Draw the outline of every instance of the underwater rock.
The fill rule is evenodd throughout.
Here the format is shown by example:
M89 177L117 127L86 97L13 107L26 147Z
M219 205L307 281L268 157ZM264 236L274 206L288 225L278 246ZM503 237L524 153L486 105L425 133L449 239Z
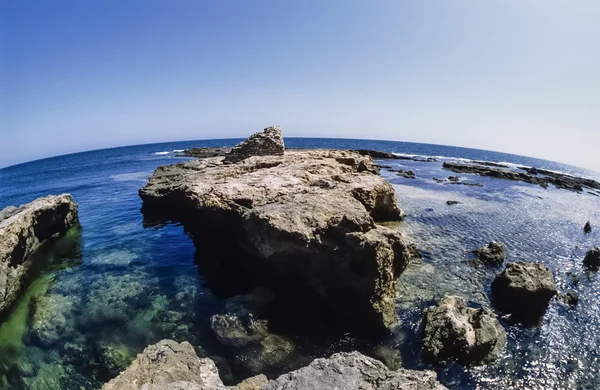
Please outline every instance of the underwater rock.
M594 247L588 251L583 261L583 264L589 268L593 269L597 269L600 268L600 248L596 247Z
M557 289L552 274L548 268L540 264L524 262L516 262L514 263L509 263L504 270L495 277L491 287L493 300L496 307L501 311L507 314L512 314L516 319L521 320L527 323L533 323L543 316L548 306L550 301L557 293Z
M584 233L588 234L592 232L592 228L590 223L591 222L587 221L584 227Z
M264 132L255 133L247 139L241 142L231 149L231 151L225 155L224 163L235 163L253 156L281 156L284 154L285 148L280 126L272 126L264 129Z
M6 309L16 298L21 289L23 280L31 265L30 261L32 254L48 241L64 233L78 221L78 206L67 193L59 196L48 196L23 205L18 208L12 207L3 210L0 219L0 311Z
M179 388L169 385L179 382L187 382L191 385L200 386L200 389L226 389L219 376L217 368L212 360L206 358L200 359L189 342L178 343L172 340L164 340L156 344L148 347L138 355L131 365L120 375L103 386L102 390L137 390L141 388L152 390Z
M566 293L559 296L559 301L565 305L570 306L575 306L578 304L579 300L579 294L575 291L571 290Z
M277 390L281 389L294 390L308 390L337 389L342 390L365 389L381 390L388 389L439 390L447 389L437 381L435 371L417 371L402 369L391 371L381 362L363 355L357 352L335 354L327 359L316 359L306 367L283 375L276 379L269 381L263 390Z
M35 299L34 305L35 305L31 322L31 330L40 343L47 347L55 344L62 339L72 330L72 317L73 305L79 302L78 297L69 297L58 294L48 294Z
M237 246L248 254L245 265L254 264L277 275L273 277L283 285L303 286L339 311L375 328L389 327L396 322L394 302L398 277L418 251L399 231L379 226L375 222L402 220L403 213L397 205L393 187L377 174L378 170L372 159L354 152L331 150L287 150L284 156L253 156L233 164L223 164L223 158L202 159L158 168L145 187L140 190L145 215L159 215L182 221L188 230L200 241L222 242L222 247ZM299 290L289 287L289 294L300 294ZM236 272L236 266L227 271Z
M422 346L422 353L425 360L432 363L444 363L455 360L464 365L474 365L492 361L497 359L506 346L507 337L504 329L490 309L484 308L477 309L468 307L464 299L454 296L450 296L443 299L437 306L426 309L424 319L425 325Z
M505 255L504 246L501 242L492 241L486 245L474 251L474 253L482 262L493 265L501 265L505 259Z

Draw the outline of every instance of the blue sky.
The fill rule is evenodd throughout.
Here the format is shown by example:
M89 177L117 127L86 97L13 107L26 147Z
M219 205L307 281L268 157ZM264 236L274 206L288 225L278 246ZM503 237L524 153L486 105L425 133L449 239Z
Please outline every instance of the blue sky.
M190 139L241 137L271 124L281 124L285 135L384 139L457 145L521 154L570 163L600 171L600 41L600 1L506 0L405 1L397 0L298 1L230 0L143 0L61 1L1 0L0 5L0 166L71 152L122 145Z

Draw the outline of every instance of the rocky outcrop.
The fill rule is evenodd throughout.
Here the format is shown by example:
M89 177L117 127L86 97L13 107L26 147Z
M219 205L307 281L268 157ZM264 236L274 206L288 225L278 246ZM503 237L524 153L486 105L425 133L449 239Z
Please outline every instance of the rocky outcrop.
M395 371L388 370L383 363L356 352L335 354L328 359L316 359L308 366L270 381L263 375L250 378L233 387L224 386L213 361L207 358L199 358L190 344L186 342L180 344L171 340L163 340L157 344L146 348L125 371L105 385L102 390L184 390L273 390L288 389L317 390L333 388L342 390L369 389L442 390L447 389L437 381L435 372L429 371L415 371L402 369Z
M337 389L342 390L365 389L381 390L388 389L425 390L443 390L447 388L437 381L435 372L429 371L417 371L402 369L395 371L388 370L383 363L356 352L349 353L338 353L327 359L316 359L308 366L281 376L275 380L269 381L263 390L308 390Z
M283 156L285 148L280 126L272 126L264 129L263 132L254 134L234 147L230 152L225 155L225 162L235 163L243 160L249 157L256 156Z
M443 299L438 306L432 307L426 310L424 319L425 325L422 346L422 353L425 360L432 363L444 363L450 361L457 361L464 365L478 364L492 361L498 358L506 346L507 339L505 331L492 311L486 308L477 309L468 307L464 299L454 296L450 296Z
M584 226L584 233L588 234L592 232L592 228L590 223L588 220Z
M523 262L517 262L513 263L509 263L503 271L497 275L493 282L491 287L493 299L496 307L503 312L507 314L511 314L516 319L528 323L535 323L545 313L550 301L557 293L557 289L552 274L548 268L540 264Z
M596 247L589 250L586 255L583 262L585 266L592 269L596 269L600 268L600 248Z
M15 299L21 288L22 283L32 263L32 256L43 244L67 231L78 220L78 208L69 194L57 196L50 196L38 199L30 203L17 207L10 207L3 210L0 215L0 311L6 309Z
M225 249L237 243L249 256L244 261L259 265L276 274L276 279L287 285L306 287L331 306L363 323L376 327L388 327L396 322L394 302L398 277L418 251L399 232L374 223L400 220L403 214L397 205L393 187L377 174L378 170L372 159L354 152L327 150L288 150L284 156L253 156L234 164L223 164L223 158L202 159L158 168L145 187L140 190L144 214L171 214L170 218L182 220L190 232L205 241L222 242Z
M184 150L183 156L188 157L203 158L220 157L224 156L230 152L231 152L231 148L222 148L202 147L197 148L192 148Z
M357 149L359 150L352 150L355 152L359 153L360 155L373 157L371 158L375 159L396 159L400 158L398 157L392 153L388 152L373 150L361 149Z
M399 170L397 174L397 175L402 177L411 179L415 179L416 177L415 173L411 170L406 171L402 170Z
M600 189L600 182L591 179L581 178L565 174L540 169L536 169L534 174L530 172L530 168L522 167L529 173L518 172L505 168L486 165L469 164L448 162L443 162L443 168L459 173L468 173L509 180L521 181L547 188L550 183L559 188L579 192L583 191L584 187L597 190Z
M483 262L487 264L494 265L500 265L504 262L505 258L504 246L501 242L492 241L486 245L474 251L474 254Z

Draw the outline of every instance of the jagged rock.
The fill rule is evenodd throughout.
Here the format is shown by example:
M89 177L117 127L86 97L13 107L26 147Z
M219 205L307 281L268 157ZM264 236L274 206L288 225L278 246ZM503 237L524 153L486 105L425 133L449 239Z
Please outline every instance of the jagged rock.
M0 311L6 309L16 298L21 289L22 282L31 265L31 257L40 246L52 239L64 233L75 224L78 218L78 209L76 204L68 193L58 196L48 196L34 201L18 208L10 207L3 210L0 219Z
M504 246L501 242L492 241L486 245L474 251L475 255L482 261L485 263L495 265L501 265L505 259L505 255Z
M263 132L254 134L234 147L230 152L225 155L225 162L235 163L253 156L283 156L285 148L280 126L272 126L264 129Z
M592 232L592 228L590 223L589 221L587 222L586 223L584 227L584 233L588 234Z
M386 390L396 389L417 390L448 390L437 381L435 372L400 369L396 371L389 370L383 363L356 352L336 354L327 359L316 359L308 366L281 376L275 380L268 381L263 374L245 380L236 386L228 387L223 385L214 362L207 358L199 359L190 344L186 342L180 344L171 340L164 340L154 345L147 347L123 373L103 386L102 390L278 390L317 390L326 389L351 390L359 389Z
M425 324L422 348L423 357L427 361L433 363L443 363L455 360L462 364L467 365L479 364L496 360L505 348L507 340L505 331L492 311L486 308L469 308L463 298L451 296L443 299L438 306L428 308L425 312Z
M145 187L140 190L144 214L158 213L183 222L193 234L229 246L239 244L247 253L260 260L259 265L277 274L277 279L288 285L301 285L309 288L334 308L374 327L388 327L396 322L394 302L398 277L418 251L398 231L379 226L374 222L397 221L404 215L397 205L393 187L377 174L378 170L370 157L347 151L325 150L287 150L284 156L253 156L234 164L223 164L223 158L202 159L158 168Z
M191 345L187 342L178 343L172 340L165 340L146 348L123 373L103 386L102 390L137 390L142 388L146 390L164 390L176 388L186 389L186 387L176 387L186 385L189 389L225 389L218 372L217 368L212 360L207 358L200 359ZM185 385L180 382L188 382ZM171 384L180 383L172 386Z
M450 206L460 204L460 202L459 201L449 200L445 203Z
M224 148L202 147L197 148L192 148L184 150L183 155L187 157L204 158L217 157L224 156L228 153L231 152L231 148Z
M429 371L417 371L402 369L391 371L382 363L374 359L365 356L357 352L335 354L327 359L316 359L308 366L281 376L275 380L270 380L263 390L316 390L329 389L346 390L365 389L382 390L386 389L427 390L442 390L446 388L437 381L435 372Z
M523 262L516 262L514 263L509 263L503 271L497 275L493 282L491 287L493 300L497 308L504 313L511 314L517 319L528 323L537 321L545 312L551 299L557 294L557 289L552 274L548 268L540 264Z
M416 177L415 173L411 170L407 171L401 170L399 170L397 174L399 176L401 176L405 178L415 179Z
M587 253L583 261L584 265L592 269L596 269L600 268L600 248L596 247L591 249L587 252Z

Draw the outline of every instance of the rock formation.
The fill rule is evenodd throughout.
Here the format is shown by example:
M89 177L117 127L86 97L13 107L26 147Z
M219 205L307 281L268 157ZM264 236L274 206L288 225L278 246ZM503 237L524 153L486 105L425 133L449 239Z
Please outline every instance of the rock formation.
M588 220L584 226L584 233L588 234L592 232L592 228L590 223Z
M592 269L596 269L600 268L600 248L596 247L589 250L586 255L583 262L585 266Z
M201 158L205 158L225 156L226 154L231 152L231 148L222 148L202 147L197 148L193 148L187 149L183 152L183 156L190 157Z
M487 264L494 265L500 265L504 262L505 258L504 245L499 242L493 241L488 244L474 251L475 255L483 262Z
M356 352L335 354L330 359L316 359L308 366L281 376L277 379L270 381L263 375L250 378L233 387L224 386L213 361L207 358L199 358L190 344L186 342L180 344L171 340L163 340L157 344L147 347L123 373L103 386L103 390L225 390L271 390L288 389L317 390L333 388L342 390L373 389L442 390L446 388L437 382L435 373L431 371L414 371L402 369L395 371L388 370L383 363Z
M399 232L374 223L400 220L404 214L397 205L393 187L377 174L378 168L370 157L347 151L321 150L287 150L284 156L251 156L235 163L223 164L223 158L208 158L158 168L145 187L140 190L144 214L158 214L181 220L192 233L205 241L222 242L224 249L238 244L248 255L247 263L257 264L277 274L276 279L306 287L330 305L366 324L381 328L391 326L396 320L394 305L398 277L418 251ZM280 134L277 128L267 134Z
M278 126L272 126L264 129L262 133L253 134L252 136L236 145L230 152L225 155L225 162L235 163L243 160L249 157L256 156L283 156L285 148L280 127Z
M78 209L70 195L64 194L59 196L48 196L19 207L9 207L0 212L0 311L4 310L14 301L21 289L22 283L31 265L32 255L45 243L68 230L78 220Z
M506 345L507 339L505 331L492 311L486 308L477 309L468 307L464 299L454 296L450 296L443 299L438 306L427 308L424 319L425 324L422 348L423 359L432 363L443 363L455 360L464 365L478 364L495 360L502 352Z
M458 173L468 173L509 180L521 181L539 185L544 188L547 188L549 184L553 184L558 188L581 192L585 187L596 190L600 190L600 182L591 179L581 178L565 174L540 169L536 169L535 173L527 172L529 173L518 172L505 168L486 165L469 164L448 162L443 162L443 168ZM522 167L523 170L530 171L530 168Z
M492 297L497 308L503 312L508 314L512 314L514 318L527 323L535 323L545 312L551 299L557 294L557 289L552 274L548 268L540 264L523 262L516 262L514 263L509 263L503 271L497 275L492 284Z

